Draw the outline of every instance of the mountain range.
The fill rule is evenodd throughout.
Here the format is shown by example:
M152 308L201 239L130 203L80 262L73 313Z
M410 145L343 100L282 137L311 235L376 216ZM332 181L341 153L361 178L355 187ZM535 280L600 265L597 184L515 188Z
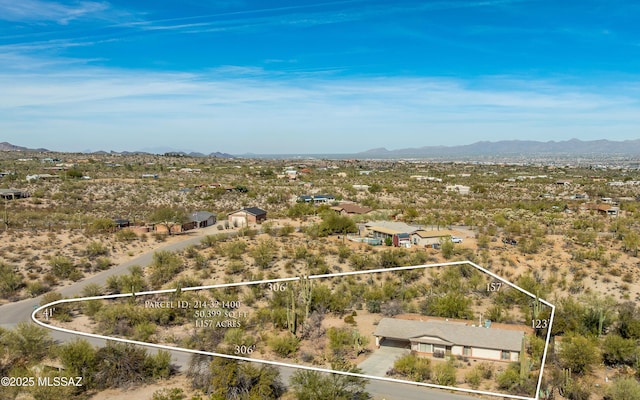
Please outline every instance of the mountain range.
M120 152L110 151L111 152L104 151L96 151L86 150L81 153L88 154L102 155L115 154L129 155L136 154L169 154L173 156L194 157L204 157L227 158L234 158L234 156L226 153L218 152L213 152L209 154L205 154L197 152L189 152L177 151L170 148L156 148L152 149L147 149L139 151L124 151ZM19 146L6 142L0 142L0 151L40 152L50 152L51 150L40 148L35 149Z
M407 157L426 157L475 156L565 156L594 155L640 155L640 139L620 141L601 140L585 141L577 139L572 139L565 141L549 141L545 142L525 140L508 140L492 142L488 141L480 141L472 144L452 146L429 146L391 150L384 148L375 148L356 154L360 157L380 157L384 158Z
M10 143L6 142L0 142L0 151L23 151L25 152L30 151L41 152L45 152L50 151L44 148L32 149L25 147L14 145Z
M561 157L590 156L609 156L616 155L629 156L633 155L640 156L640 139L620 141L614 141L605 139L599 140L585 141L577 139L572 139L565 141L549 141L545 142L526 140L480 141L472 144L449 146L428 146L390 150L383 148L376 148L349 155L345 154L341 156L352 156L360 158L407 158L494 157L506 156L511 157L552 156ZM166 147L161 148L149 148L138 151L107 152L86 150L85 154L169 154L174 156L201 157L234 158L231 154L216 152L205 154L198 152L191 152L177 151ZM35 149L19 146L6 142L0 142L0 151L25 151L46 152L50 150L41 148ZM251 158L263 156L255 154L246 154L241 157Z

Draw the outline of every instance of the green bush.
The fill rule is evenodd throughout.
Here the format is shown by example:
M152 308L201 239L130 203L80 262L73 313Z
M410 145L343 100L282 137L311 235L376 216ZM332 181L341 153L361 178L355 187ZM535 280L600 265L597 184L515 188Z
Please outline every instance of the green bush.
M86 256L90 258L95 258L99 256L105 256L109 254L109 250L106 246L99 242L95 241L89 243L85 251Z
M297 352L299 347L299 341L294 335L288 334L284 336L276 336L272 337L269 341L269 345L276 354L281 357L287 357Z
M431 362L428 358L420 357L414 354L408 354L396 360L394 364L393 371L398 374L408 378L408 379L419 382L425 382L430 380L432 371Z
M120 229L115 235L116 240L123 242L127 242L130 241L135 240L138 238L137 234L133 231L129 229Z

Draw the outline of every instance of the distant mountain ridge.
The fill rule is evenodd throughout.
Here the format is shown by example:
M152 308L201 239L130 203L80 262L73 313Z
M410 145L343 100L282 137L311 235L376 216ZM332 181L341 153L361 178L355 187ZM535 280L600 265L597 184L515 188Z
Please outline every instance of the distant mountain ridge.
M227 158L235 158L233 155L221 152L213 152L207 155L199 152L189 152L177 151L167 148L156 148L154 149L147 149L140 151L124 151L120 152L112 151L107 152L103 150L97 151L86 150L80 153L87 154L101 155L116 154L128 155L143 154L166 154L189 157L204 157ZM33 152L49 152L52 150L41 148L35 149L19 146L6 142L0 142L0 151L10 151Z
M49 150L43 148L33 149L32 149L25 147L14 145L10 143L6 142L0 142L0 151L8 151L37 152L48 152Z
M357 156L374 157L429 157L452 156L483 156L548 155L568 156L605 154L610 155L618 154L623 155L640 155L640 139L620 141L601 140L585 141L577 139L573 139L565 141L551 141L545 142L526 140L508 140L492 142L488 141L480 141L472 144L453 146L425 146L417 148L407 148L392 150L384 148L377 148L358 153Z

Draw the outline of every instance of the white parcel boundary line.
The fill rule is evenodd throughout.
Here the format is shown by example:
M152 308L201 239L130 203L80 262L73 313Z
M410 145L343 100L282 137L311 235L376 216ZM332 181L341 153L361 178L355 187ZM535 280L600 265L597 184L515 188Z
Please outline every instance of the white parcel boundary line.
M37 324L45 328L70 334L137 345L165 350L195 354L199 354L236 360L313 371L343 375L396 383L409 384L426 387L467 393L522 400L538 400L543 371L549 344L551 328L554 316L555 306L497 275L469 261L459 261L453 262L388 268L316 275L307 276L306 279L318 279L417 269L422 269L461 265L470 265L539 301L551 307L551 319L548 330L535 397L530 397L483 391L389 378L366 375L356 373L267 360L255 359L233 355L169 346L78 331L47 324L36 318L37 313L58 304L97 300L101 300L159 294L176 293L180 291L191 291L284 282L299 281L303 277L296 277L254 281L246 282L209 285L184 288L177 288L127 293L56 300L39 307L32 312L31 319Z

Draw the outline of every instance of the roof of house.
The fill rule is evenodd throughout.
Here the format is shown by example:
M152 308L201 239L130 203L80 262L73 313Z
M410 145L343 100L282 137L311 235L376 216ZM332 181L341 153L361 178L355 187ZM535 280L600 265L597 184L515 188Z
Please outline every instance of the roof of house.
M0 194L3 195L9 195L22 196L25 192L22 191L17 189L0 189Z
M481 348L514 351L520 351L524 335L523 331L494 328L475 327L459 322L421 321L387 318L383 318L377 326L374 335L393 339L411 340L428 343L443 343ZM426 336L438 338L436 340L424 338Z
M241 212L250 214L255 216L266 215L267 213L268 212L257 207L249 207L230 213L231 214L229 215L234 214Z
M214 216L214 214L210 212L206 211L197 211L190 214L189 215L190 221L197 222L205 221Z
M369 230L390 235L393 235L401 233L401 231L389 228L377 226L372 226L367 228L369 229Z
M455 231L449 230L429 230L431 231L423 230L418 230L412 233L422 238L442 237L453 236L457 234Z
M343 211L350 214L365 214L372 211L372 208L361 206L357 204L349 203L342 203L337 206L331 208L337 211Z
M389 234L406 233L413 233L421 228L418 226L413 226L402 222L388 221L373 221L366 224L365 225L368 229L380 232Z

